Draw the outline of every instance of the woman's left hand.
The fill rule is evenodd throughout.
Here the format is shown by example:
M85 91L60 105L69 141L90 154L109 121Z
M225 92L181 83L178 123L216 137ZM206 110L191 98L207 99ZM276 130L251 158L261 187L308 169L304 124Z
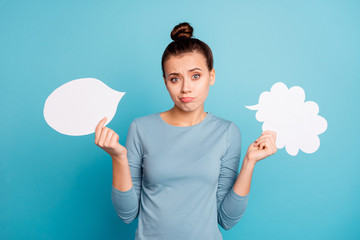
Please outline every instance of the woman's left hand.
M273 154L277 151L276 142L276 132L268 130L267 131L262 132L260 137L253 142L249 147L245 156L246 159L253 162L255 163Z

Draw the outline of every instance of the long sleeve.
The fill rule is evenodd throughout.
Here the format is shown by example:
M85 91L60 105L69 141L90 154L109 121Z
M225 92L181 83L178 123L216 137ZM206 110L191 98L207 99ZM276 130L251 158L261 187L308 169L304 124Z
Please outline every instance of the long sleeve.
M142 166L143 152L136 123L134 119L130 125L126 141L125 146L127 150L127 156L129 164L133 185L131 189L127 191L120 191L112 186L112 192L111 196L113 205L117 214L125 223L129 224L135 219L136 219L139 213L140 199L142 180Z
M217 194L218 224L226 230L228 230L234 226L240 219L244 213L246 209L248 201L249 195L241 196L235 193L233 189L233 186L237 178L238 174L239 163L241 154L241 137L239 129L232 121L227 130L227 139L226 143L227 149L225 155L222 157L221 162L220 174L218 184Z

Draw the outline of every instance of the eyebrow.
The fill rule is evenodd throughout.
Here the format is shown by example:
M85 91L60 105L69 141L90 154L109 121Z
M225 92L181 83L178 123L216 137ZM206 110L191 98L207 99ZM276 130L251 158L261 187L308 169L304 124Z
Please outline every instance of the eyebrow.
M188 70L188 72L191 72L197 70L203 71L199 68L195 68ZM167 76L175 75L179 75L179 73L171 73Z

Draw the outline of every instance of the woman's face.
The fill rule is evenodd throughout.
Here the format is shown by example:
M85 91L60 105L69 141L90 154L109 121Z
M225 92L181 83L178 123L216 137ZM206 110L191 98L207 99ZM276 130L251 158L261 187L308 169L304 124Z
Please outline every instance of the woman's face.
M192 111L204 106L204 103L208 95L209 87L215 83L215 70L213 69L209 71L206 64L206 58L201 54L195 51L176 56L172 56L167 60L165 61L164 66L165 75L164 79L166 87L175 105L182 110L187 112ZM188 99L181 99L183 98L190 98Z

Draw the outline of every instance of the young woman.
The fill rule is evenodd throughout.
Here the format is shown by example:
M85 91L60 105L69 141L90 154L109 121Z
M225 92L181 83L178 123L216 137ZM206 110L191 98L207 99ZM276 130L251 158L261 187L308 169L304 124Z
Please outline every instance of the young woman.
M172 42L165 49L162 59L162 68L165 85L174 103L173 107L166 112L156 113L134 119L129 128L125 147L118 143L119 137L114 131L104 126L106 118L100 121L96 129L95 143L112 156L113 172L112 201L117 214L126 224L139 217L138 227L135 234L135 239L144 240L154 239L159 240L198 240L223 239L218 224L227 231L238 222L246 209L249 196L252 173L256 162L276 152L275 132L266 131L254 142L249 147L243 161L239 176L238 171L240 158L241 142L239 129L235 123L204 111L204 105L210 86L215 83L215 73L212 53L208 45L192 36L193 28L187 23L179 23L171 33Z

